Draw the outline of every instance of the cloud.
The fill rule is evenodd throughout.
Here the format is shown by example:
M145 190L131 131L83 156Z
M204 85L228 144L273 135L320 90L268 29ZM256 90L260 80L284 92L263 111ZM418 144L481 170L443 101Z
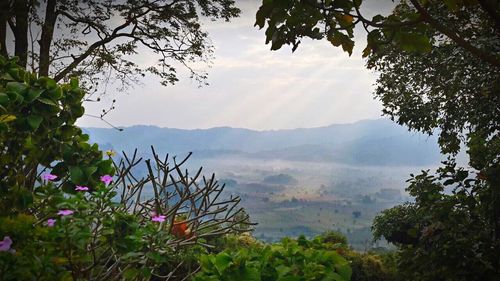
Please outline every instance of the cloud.
M103 104L90 103L86 105L86 112L93 114L99 113L109 100L117 98L117 108L108 115L106 119L115 125L124 126L142 124L181 128L206 128L220 126L241 127L255 129L276 129L323 126L335 123L343 123L379 117L381 110L380 102L373 100L372 93L376 76L364 67L365 63L360 54L364 44L362 36L356 43L355 53L350 57L339 48L334 48L326 41L304 40L298 50L292 54L290 48L285 47L278 51L270 51L269 46L264 44L265 39L264 31L253 27L254 17L259 1L238 1L243 11L243 16L229 23L221 22L204 22L205 27L208 31L215 47L215 62L209 70L209 86L199 89L196 83L185 77L175 86L163 87L152 77L144 78L143 85L131 90L131 94L113 93L105 99ZM95 118L85 117L78 123L82 126L93 126L106 127L105 123ZM142 61L148 61L148 54L144 53Z

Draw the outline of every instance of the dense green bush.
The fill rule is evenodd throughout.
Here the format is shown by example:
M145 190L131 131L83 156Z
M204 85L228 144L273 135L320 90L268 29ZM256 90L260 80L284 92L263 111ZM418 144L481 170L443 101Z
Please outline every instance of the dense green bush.
M323 249L334 250L345 258L349 263L352 269L352 274L351 281L390 281L397 280L396 276L394 256L392 252L380 254L372 252L367 252L363 253L352 250L349 246L347 239L343 234L333 231L327 231L314 239L321 242L314 245Z
M205 255L201 256L201 271L194 277L193 281L212 280L230 281L235 280L246 280L250 281L257 280L269 281L278 280L282 281L319 280L332 280L345 281L350 280L351 274L351 269L347 260L334 250L324 249L322 243L319 239L309 240L302 236L297 239L284 238L280 243L269 245L256 245L234 250L227 250L217 254Z
M102 154L97 145L88 143L89 136L82 133L81 129L75 126L75 121L85 113L81 103L85 94L78 86L78 81L73 78L69 84L58 85L53 79L45 77L38 78L18 66L15 59L8 60L0 56L0 197L3 203L0 207L0 214L26 209L33 200L31 192L40 176L40 171L49 172L57 176L62 185L67 191L73 190L76 185L83 185L94 186L99 183L99 177L105 174L113 174L112 160L104 160Z

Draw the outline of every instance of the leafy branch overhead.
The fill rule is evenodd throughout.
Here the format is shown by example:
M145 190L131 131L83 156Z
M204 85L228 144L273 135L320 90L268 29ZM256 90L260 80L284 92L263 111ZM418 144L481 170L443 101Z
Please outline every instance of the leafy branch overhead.
M2 13L0 17L0 52L7 56L13 47L14 52L10 52L19 57L20 66L27 67L40 76L52 76L56 82L77 74L82 81L92 81L94 85L98 79L106 83L117 81L126 86L137 83L139 77L149 73L160 77L162 85L173 84L178 80L176 71L178 67L184 67L190 72L192 77L202 82L207 74L192 67L194 62L209 63L212 57L212 47L208 39L208 35L201 27L202 16L212 20L228 20L239 15L240 11L234 5L234 0L156 0L94 1L60 0L31 1L27 0L2 1ZM155 54L147 61L137 62L137 56L146 52ZM7 36L9 28L15 38Z
M263 29L267 23L266 36L266 44L271 43L271 50L278 50L284 45L292 45L292 51L297 50L302 38L306 37L319 40L325 38L336 47L340 46L351 55L355 44L354 31L356 26L362 26L367 33L367 44L363 51L363 58L377 52L382 45L393 43L405 51L429 52L433 46L453 43L458 45L483 61L497 67L500 67L500 55L496 43L481 39L478 34L469 32L472 26L486 36L497 36L500 32L500 5L495 1L463 1L459 0L435 1L404 0L397 4L394 10L387 17L379 14L369 19L363 13L363 0L294 0L290 1L278 0L264 0L256 15L256 25ZM436 13L441 7L449 11L446 15Z

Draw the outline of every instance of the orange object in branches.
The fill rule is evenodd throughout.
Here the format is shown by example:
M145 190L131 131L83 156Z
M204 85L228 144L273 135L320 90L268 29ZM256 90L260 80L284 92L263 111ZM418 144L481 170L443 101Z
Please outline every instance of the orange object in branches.
M191 230L188 226L188 224L184 221L175 221L172 227L171 233L176 237L179 238L190 238L192 237L192 233Z

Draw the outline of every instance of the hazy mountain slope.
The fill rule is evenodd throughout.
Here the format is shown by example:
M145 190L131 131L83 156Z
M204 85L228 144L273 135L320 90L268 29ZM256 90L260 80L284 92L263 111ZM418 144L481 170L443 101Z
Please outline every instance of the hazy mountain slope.
M217 157L231 155L246 157L268 158L301 161L328 161L352 164L375 165L418 165L436 163L439 159L439 152L435 138L409 132L405 128L385 119L360 121L352 124L342 124L323 127L304 129L261 131L225 127L208 129L187 130L153 127L155 126L135 126L126 128L121 132L113 129L93 128L87 128L83 130L90 134L91 140L105 146L120 151L133 151L136 147L141 151L148 151L150 145L154 145L159 153L183 154L190 151L194 151L198 157Z

